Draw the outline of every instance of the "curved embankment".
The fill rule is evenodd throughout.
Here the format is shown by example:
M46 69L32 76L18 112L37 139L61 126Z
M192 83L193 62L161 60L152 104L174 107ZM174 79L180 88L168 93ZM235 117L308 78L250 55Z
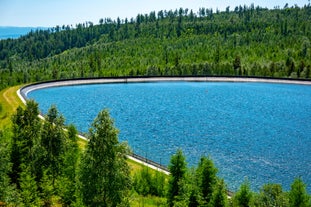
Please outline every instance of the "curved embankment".
M54 81L38 83L33 84L23 87L17 91L18 95L25 104L27 99L27 94L32 91L44 88L53 87L65 86L87 84L98 84L121 83L125 83L148 82L171 81L208 82L250 82L273 83L298 84L311 85L311 81L307 80L297 80L285 79L263 78L256 78L224 77L143 77L131 78L124 77L120 78L106 78L84 79L78 79L58 81ZM142 164L152 168L163 172L169 174L168 168L157 163L135 154L133 154L128 156L128 158ZM78 136L82 139L86 140L88 139L80 135ZM43 119L42 115L39 117Z
M126 77L119 78L105 78L83 79L75 79L59 81L52 81L33 84L26 86L21 89L21 95L25 97L21 100L26 99L27 94L31 91L43 88L52 87L64 86L75 85L87 84L114 83L124 83L147 82L170 81L187 81L192 82L190 81L199 82L250 82L273 83L296 84L311 85L311 80L286 79L266 78L259 78L251 77L247 78L235 77L135 77L128 78Z

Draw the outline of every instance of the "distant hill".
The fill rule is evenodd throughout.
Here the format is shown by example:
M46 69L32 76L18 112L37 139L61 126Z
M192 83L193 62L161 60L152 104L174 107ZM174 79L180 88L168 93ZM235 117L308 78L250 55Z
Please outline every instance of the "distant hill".
M58 26L44 30L35 30L17 39L0 40L0 89L13 85L39 81L78 78L126 76L254 76L267 77L311 79L311 5L281 9L277 8L271 10L252 5L248 6L238 6L233 10L227 10L222 12L209 9L201 8L196 12L192 10L180 8L175 10L152 12L148 14L138 14L136 18L111 20L110 18L100 19L98 25L91 22L80 23L74 26Z
M39 27L23 27L5 26L6 27L0 26L0 39L6 39L10 38L15 39L27 34L31 31L33 30L34 31L38 29L45 29L47 28Z

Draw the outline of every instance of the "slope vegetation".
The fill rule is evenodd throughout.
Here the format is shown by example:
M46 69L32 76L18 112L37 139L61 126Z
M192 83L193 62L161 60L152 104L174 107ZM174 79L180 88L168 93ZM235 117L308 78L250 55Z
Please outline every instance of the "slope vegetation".
M228 75L274 77L310 78L311 60L310 38L311 34L311 5L302 8L296 7L269 10L251 5L249 6L238 6L232 10L228 9L223 12L202 8L197 12L181 8L177 10L153 12L144 15L140 14L135 18L122 20L101 19L98 24L88 22L74 26L57 26L51 29L34 31L20 38L0 41L0 60L1 88L22 83L55 79L61 79L83 77L163 75L169 76L190 75Z

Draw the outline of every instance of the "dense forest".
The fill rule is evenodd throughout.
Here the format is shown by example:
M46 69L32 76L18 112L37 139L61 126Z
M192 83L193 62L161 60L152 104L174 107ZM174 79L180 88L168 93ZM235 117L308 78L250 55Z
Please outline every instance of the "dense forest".
M311 62L311 46L310 42L311 32L311 8L310 4L301 8L297 6L290 7L286 4L283 8L277 7L271 10L252 5L248 6L227 7L226 11L213 11L212 9L200 8L198 12L182 8L174 10L153 12L149 14L138 14L136 18L112 20L108 18L100 19L98 24L87 22L75 25L59 26L46 30L37 30L17 39L0 40L0 66L1 88L22 83L49 80L84 77L121 76L151 76L210 75L277 77L298 78L310 78Z
M292 6L276 7L270 10L253 5L228 8L224 11L201 8L197 11L182 8L174 10L153 12L146 14L138 14L136 18L111 20L110 18L100 19L98 23L86 22L74 26L70 25L57 26L46 30L35 30L17 39L0 40L0 90L10 86L39 81L79 78L130 76L250 76L310 79L311 61L311 4L302 7ZM311 206L310 196L301 178L294 179L289 192L283 191L282 186L278 184L266 184L257 192L251 192L250 183L246 180L229 199L226 185L223 180L217 176L217 169L209 157L202 157L197 166L189 169L182 151L178 150L172 157L168 167L171 174L169 176L144 168L133 173L128 165L126 156L131 152L126 143L119 143L117 130L107 110L101 111L95 119L87 136L89 140L85 147L78 145L75 126L64 126L64 117L52 106L42 122L38 117L38 105L33 101L28 101L25 107L19 107L10 120L12 127L0 131L0 206L146 206L135 198L153 196L158 198L155 206L305 206ZM0 112L7 110L0 103Z
M38 116L39 114L38 104L31 100L26 103L26 108L19 107L12 117L12 130L0 131L0 206L74 206L78 207L89 206L103 207L130 206L145 206L144 203L137 202L137 197L141 196L158 198L155 206L183 207L187 206L192 207L224 207L228 206L239 207L255 206L260 207L273 207L277 206L290 207L311 207L311 198L302 179L298 177L293 182L289 191L283 191L280 184L266 184L257 192L252 192L247 178L235 194L228 194L224 180L217 176L217 168L209 157L201 157L198 166L188 169L185 157L180 149L172 156L168 167L170 172L168 176L161 172L153 171L149 168L145 167L130 174L130 168L127 162L127 155L131 152L126 143L119 143L118 138L118 132L107 110L102 110L94 120L87 136L88 140L85 147L79 147L77 140L77 131L74 125L67 126L64 131L64 117L60 114L55 106L51 106L43 122Z

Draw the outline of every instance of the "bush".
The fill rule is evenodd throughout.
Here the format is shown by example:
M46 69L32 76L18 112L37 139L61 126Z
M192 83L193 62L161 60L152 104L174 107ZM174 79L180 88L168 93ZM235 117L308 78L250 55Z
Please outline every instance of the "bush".
M139 194L144 196L151 195L162 197L164 196L165 177L164 177L163 173L158 172L152 173L148 167L144 167L142 170L134 175L134 179L133 186L135 191Z

